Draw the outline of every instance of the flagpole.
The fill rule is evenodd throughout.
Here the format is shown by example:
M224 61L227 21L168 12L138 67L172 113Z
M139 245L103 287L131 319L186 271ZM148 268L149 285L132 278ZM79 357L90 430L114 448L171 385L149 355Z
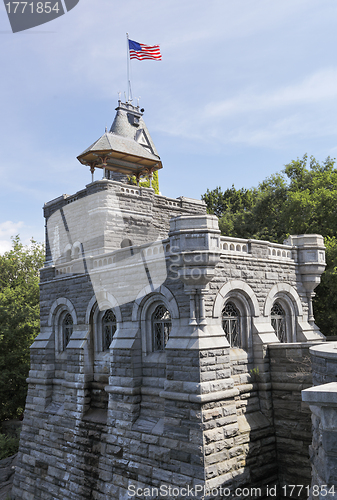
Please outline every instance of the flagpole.
M128 33L126 33L127 43L127 89L128 101L132 100L132 95L130 77L130 60L129 41L129 37Z

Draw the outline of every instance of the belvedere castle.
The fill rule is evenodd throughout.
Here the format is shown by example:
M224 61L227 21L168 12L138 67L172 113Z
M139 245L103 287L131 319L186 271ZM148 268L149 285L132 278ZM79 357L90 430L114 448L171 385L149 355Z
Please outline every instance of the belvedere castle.
M46 261L41 273L41 331L31 347L31 368L28 380L29 386L12 497L17 500L118 500L154 498L182 499L265 498L293 498L289 485L303 485L296 498L334 498L332 487L337 484L337 344L327 342L314 322L312 298L325 267L325 249L321 235L292 235L282 244L220 236L217 217L207 214L204 202L184 197L173 199L156 193L151 186L152 175L163 166L138 107L119 101L112 128L77 158L92 171L92 181L74 194L61 196L43 205L46 224ZM142 187L142 177L150 178L150 187ZM95 172L102 172L103 178L95 181Z

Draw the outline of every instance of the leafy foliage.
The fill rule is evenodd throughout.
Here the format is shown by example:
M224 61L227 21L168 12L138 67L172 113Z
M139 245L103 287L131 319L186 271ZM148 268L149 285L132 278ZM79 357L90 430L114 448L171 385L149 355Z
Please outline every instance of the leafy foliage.
M257 192L253 189L248 190L243 188L237 191L233 184L232 187L221 193L221 188L218 187L212 191L207 190L206 194L201 198L206 202L209 213L219 216L219 224L222 234L231 235L235 234L238 237L243 237L247 234L248 228L246 227L249 219L249 214L253 207L256 201Z
M273 175L262 182L256 188L236 190L233 186L222 193L220 186L206 193L201 197L207 203L208 212L218 216L220 231L225 235L235 237L260 239L282 243L289 234L321 234L325 237L327 266L320 285L317 288L314 303L316 321L325 335L337 335L337 170L335 166L335 161L328 157L324 162L320 163L313 157L309 159L305 154L302 159L294 160L285 166L283 171Z
M326 255L327 267L321 278L321 284L315 289L316 295L313 301L315 317L316 322L319 326L322 332L326 335L337 335L337 237L330 237L328 236L324 238L326 249Z
M159 178L158 171L154 171L151 185L155 192L155 194L159 194ZM150 180L148 179L142 179L138 184L142 187L150 187ZM136 177L134 176L128 176L128 180L129 184L133 185L137 185Z
M0 460L9 457L13 455L18 452L19 446L19 436L9 436L4 434L0 434Z
M19 417L23 413L27 389L26 380L28 375L30 359L29 348L39 331L39 269L42 265L44 260L43 247L32 240L30 247L23 246L17 235L13 240L13 248L0 257L0 420Z

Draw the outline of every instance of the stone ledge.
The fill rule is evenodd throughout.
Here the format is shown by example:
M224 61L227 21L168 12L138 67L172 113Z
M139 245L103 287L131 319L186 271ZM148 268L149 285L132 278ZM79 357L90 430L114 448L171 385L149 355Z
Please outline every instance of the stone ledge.
M187 401L197 403L207 403L215 401L229 399L239 395L239 391L236 388L232 389L205 394L192 394L175 392L163 391L159 394L161 398L167 399L183 401Z
M74 389L81 389L83 390L88 388L89 384L86 382L76 382L68 381L61 379L49 378L45 379L29 377L25 380L28 384L39 385L58 385Z
M328 342L330 343L325 343L322 345L314 346L310 348L310 351L311 355L328 359L335 359L337 363L337 342Z
M309 347L312 349L316 348L317 344L321 347L326 347L328 345L323 341L325 340L316 339L318 340L312 340L305 342L283 343L275 343L268 345L269 350L270 349L279 349L283 350L288 349L305 349ZM322 345L323 342L323 346Z
M139 395L141 391L141 390L140 386L134 387L114 386L110 386L108 385L104 387L104 388L107 393L117 394L134 395Z
M337 407L337 382L332 382L322 385L313 387L306 389L301 392L303 401L313 405L322 406L330 406Z

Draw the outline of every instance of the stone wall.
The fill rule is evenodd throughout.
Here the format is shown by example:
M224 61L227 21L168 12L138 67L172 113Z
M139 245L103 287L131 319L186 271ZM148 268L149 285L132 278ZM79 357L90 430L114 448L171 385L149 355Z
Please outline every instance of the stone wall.
M13 493L16 500L126 500L129 487L140 488L166 486L218 488L259 487L263 498L264 487L277 483L280 471L285 482L300 470L305 473L305 444L297 442L297 460L302 466L277 469L277 458L284 464L290 460L284 434L285 422L294 427L293 419L303 419L297 403L289 416L289 398L298 399L299 384L307 383L301 369L306 350L305 346L268 348L270 344L279 342L271 323L271 308L275 300L281 301L286 311L288 334L291 340L320 339L318 328L308 321L311 300L298 269L302 250L294 246L221 237L216 217L202 214L205 205L184 199L177 201L154 196L151 189L144 188L144 195L115 181L103 180L87 186L85 211L81 199L64 198L45 207L48 223L53 219L49 232L51 248L47 265L41 274L41 332L33 344L27 401L18 464ZM222 324L223 307L230 300L239 310L240 347L231 349ZM160 303L169 312L171 327L165 349L154 350L153 312ZM113 309L117 322L117 329L108 350L102 348L102 318L106 309ZM322 246L320 237L310 236L310 267L306 270L309 284L318 275L315 260ZM173 215L186 209L189 214L171 219L169 232L161 234L165 239L151 240ZM71 315L72 333L67 344L64 339L62 318ZM299 430L305 430L304 417ZM294 428L291 442L296 441ZM300 244L305 247L305 235ZM193 498L203 498L202 492Z
M311 413L307 404L302 402L301 391L312 386L312 377L311 362L309 350L313 343L280 344L269 345L271 382L277 457L279 482L281 488L291 484L307 486L311 484L311 465L309 457L309 447L312 438L311 427ZM299 498L307 498L307 490L303 489Z
M155 414L139 409L139 405L148 405L148 387L142 387L140 391L120 388L110 394L107 425L101 421L99 413L78 416L79 397L83 391L76 387L63 388L64 404L54 402L44 411L36 411L28 406L22 433L21 459L17 471L13 497L25 500L46 499L75 500L112 498L127 499L127 487L166 486L195 487L198 483L212 489L221 485L234 491L235 487L271 485L276 482L275 442L271 426L259 411L254 392L252 396L252 408L249 407L249 391L255 388L250 384L242 362L234 364L234 378L240 373L246 379L235 386L230 374L229 350L217 349L210 351L168 351L166 391L160 395L162 411ZM120 351L114 362L114 367L124 366L130 351ZM202 395L198 391L198 384L203 384ZM151 407L154 400L151 396Z
M231 367L231 372L234 383L234 387L239 393L234 397L239 430L239 435L236 441L245 445L246 453L244 460L246 467L247 478L244 486L255 487L260 487L263 492L266 486L278 483L275 440L275 434L271 419L267 417L264 408L261 404L259 385L259 376L256 370L256 362L252 353L248 353L242 349L231 349L230 353Z

